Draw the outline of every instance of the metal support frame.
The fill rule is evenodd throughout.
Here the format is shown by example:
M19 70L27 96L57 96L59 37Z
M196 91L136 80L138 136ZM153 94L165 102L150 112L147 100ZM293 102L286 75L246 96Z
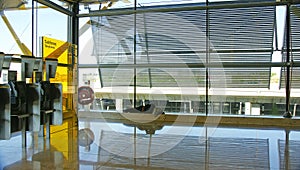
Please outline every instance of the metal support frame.
M87 64L80 64L79 63L78 68L100 68L98 67L105 68L116 68L120 67L125 68L186 68L186 66L190 68L203 68L207 67L214 68L220 68L220 64L218 63L211 62L207 64L207 65L203 63L186 63L185 65L178 63L165 63L143 64L145 63L137 64ZM282 62L246 62L248 63L242 62L225 62L227 63L222 63L222 68L255 68L276 67L285 67L290 63ZM300 67L300 62L294 61L293 64L294 67Z
M210 46L209 40L210 36L209 31L209 9L206 9L206 51L205 53L206 57L205 62L206 60L205 67L205 98L205 113L207 117L209 113L208 109L209 97L208 99L209 83L209 65L210 61L209 60L210 56L209 51L210 53ZM206 1L206 6L210 5L209 4L209 1L207 0Z
M71 17L70 15L70 24L69 28L71 29L71 34L69 38L67 39L71 40L71 43L78 46L79 42L79 36L78 38L79 32L79 19L76 15L72 15ZM79 4L77 3L73 3L71 9L73 14L78 14L79 12Z
M290 11L290 6L289 2L286 6L286 65L286 86L286 109L284 115L283 113L283 117L287 118L291 118L293 116L291 112L290 111L290 86L291 80L290 73L291 69L290 52L290 44L291 28Z
M27 143L27 136L26 131L27 123L27 119L31 116L28 114L24 115L17 116L20 121L21 121L21 130L22 146L23 148L26 147Z
M261 2L257 2L237 3L238 4L229 3L221 5L219 4L210 3L210 5L206 5L202 3L195 3L194 6L190 6L182 5L183 6L178 5L172 6L168 5L157 8L158 7L149 7L137 8L136 10L132 10L132 8L117 9L103 10L95 11L92 13L87 13L77 14L77 17L81 18L81 17L102 16L124 15L137 14L143 13L158 12L168 12L183 11L200 10L215 9L234 8L253 7L274 6L281 5L285 5L288 3L286 2L279 2L271 1Z
M137 41L136 43L137 39L137 30L136 25L137 25L136 21L137 17L135 12L134 14L134 33L133 42L134 44L133 51L134 49L133 54L133 64L136 65L137 63L136 59ZM133 101L133 107L135 108L137 107L136 103L137 105L137 87L136 89L137 83L137 71L135 67L134 69L133 78L134 83L134 87L132 88L134 88ZM137 0L134 0L134 11L136 11L137 7Z
M69 10L64 8L57 4L48 0L33 0L35 1L49 7L50 8L51 8L58 11L62 13L70 16L74 16L76 14L74 13L73 12Z
M146 52L147 59L147 63L150 64L149 50L148 37L146 20L146 16L147 15L143 14L144 22L144 30L145 34L144 32L145 39L145 43L146 49L145 53ZM149 83L149 87L152 88L152 81L151 68L148 68L148 75Z

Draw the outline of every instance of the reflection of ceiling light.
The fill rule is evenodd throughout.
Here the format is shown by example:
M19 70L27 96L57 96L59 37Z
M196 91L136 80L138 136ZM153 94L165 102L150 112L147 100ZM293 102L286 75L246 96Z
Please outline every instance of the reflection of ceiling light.
M11 8L18 8L25 4L26 2L27 4L27 0L0 0L0 10L3 10Z

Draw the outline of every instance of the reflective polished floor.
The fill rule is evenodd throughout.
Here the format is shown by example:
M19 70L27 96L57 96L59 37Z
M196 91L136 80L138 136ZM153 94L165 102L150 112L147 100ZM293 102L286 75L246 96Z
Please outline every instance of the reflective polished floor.
M233 127L169 126L152 125L142 126L133 126L129 124L115 123L108 123L104 121L92 121L80 120L76 126L65 123L63 128L52 127L51 140L39 137L35 134L27 133L27 147L22 149L21 134L14 134L10 140L4 140L0 141L0 169L10 170L19 169L34 169L38 170L45 169L49 170L74 169L86 170L115 169L129 170L134 169L189 169L219 170L246 169L273 169L271 170L291 169L300 170L300 131L289 131L284 129L250 128Z

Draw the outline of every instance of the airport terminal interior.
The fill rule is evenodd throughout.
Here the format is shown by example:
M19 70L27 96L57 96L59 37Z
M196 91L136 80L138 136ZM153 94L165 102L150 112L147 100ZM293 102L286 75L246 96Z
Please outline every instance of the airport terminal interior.
M21 169L36 170L52 169L91 170L109 169L136 170L143 169L190 170L224 170L241 169L300 170L300 0L0 0L0 169L9 170Z

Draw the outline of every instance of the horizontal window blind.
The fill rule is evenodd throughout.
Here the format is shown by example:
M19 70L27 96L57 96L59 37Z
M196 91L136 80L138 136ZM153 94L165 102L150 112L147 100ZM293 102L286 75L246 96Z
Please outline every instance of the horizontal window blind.
M94 46L93 47L93 54L97 59L98 64L142 64L150 64L152 65L164 63L169 64L170 68L146 68L137 72L137 86L164 87L192 86L201 87L205 87L205 67L192 68L187 65L191 64L201 64L205 66L207 62L219 63L218 68L209 68L209 80L212 87L226 87L269 88L270 67L262 68L237 67L231 68L223 68L222 63L228 62L233 63L249 62L266 63L271 62L273 44L275 11L275 6L261 6L259 7L225 8L217 9L180 11L170 12L151 12L126 15L91 17ZM116 84L113 75L120 68L100 68L103 84L104 86L117 85L133 85L129 80L120 78ZM133 77L134 72L134 68L123 68L122 72ZM177 66L172 68L172 64Z

